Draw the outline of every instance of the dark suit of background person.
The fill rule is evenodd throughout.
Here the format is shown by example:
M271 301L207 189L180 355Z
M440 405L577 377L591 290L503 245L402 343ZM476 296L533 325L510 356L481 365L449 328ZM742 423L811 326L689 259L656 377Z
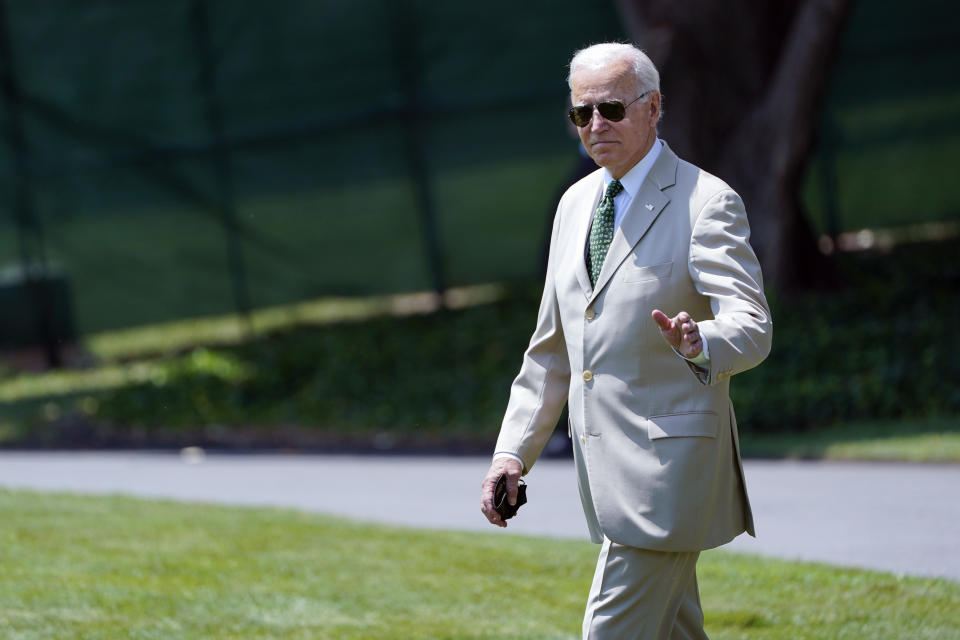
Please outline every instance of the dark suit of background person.
M749 242L749 229L742 199L719 179L678 158L655 134L660 112L659 76L649 59L631 45L603 44L580 51L571 62L570 86L574 105L595 105L614 99L627 106L622 120L610 121L593 106L591 121L578 129L585 147L601 168L573 185L562 197L555 217L545 285L536 327L512 390L491 467L482 484L482 511L493 525L507 526L492 507L493 485L506 472L512 500L518 478L531 470L567 402L580 495L592 540L602 545L583 623L584 638L705 638L695 568L700 551L726 543L744 531L755 533L741 465L736 424L728 392L730 376L761 363L771 349L772 320L763 292L761 270ZM614 177L625 190L614 198L618 224L595 284L591 283L585 257L594 213Z

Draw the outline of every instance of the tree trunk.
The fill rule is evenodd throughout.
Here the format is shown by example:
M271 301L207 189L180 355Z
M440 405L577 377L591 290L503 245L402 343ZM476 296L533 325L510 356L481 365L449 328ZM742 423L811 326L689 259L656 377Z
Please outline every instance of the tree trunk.
M744 198L751 221L752 243L762 263L766 282L780 291L829 284L833 278L829 260L819 252L799 195L807 164L814 150L822 102L829 82L833 59L852 0L811 0L788 2L761 0L689 0L680 4L669 0L618 0L619 10L634 41L649 54L661 72L664 112L660 133L680 156L723 178Z

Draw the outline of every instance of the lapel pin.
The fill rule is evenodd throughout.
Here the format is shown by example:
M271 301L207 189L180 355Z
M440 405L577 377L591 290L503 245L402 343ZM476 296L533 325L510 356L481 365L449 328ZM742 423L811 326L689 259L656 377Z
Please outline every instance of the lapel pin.
M648 210L652 211L654 207L655 206L651 203L646 203L645 206L647 209Z

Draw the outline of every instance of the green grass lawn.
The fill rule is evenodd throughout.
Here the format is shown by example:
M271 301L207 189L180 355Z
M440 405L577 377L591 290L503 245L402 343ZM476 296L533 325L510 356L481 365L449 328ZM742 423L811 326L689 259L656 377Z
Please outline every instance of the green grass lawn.
M278 638L393 639L416 638L576 638L598 548L588 543L490 533L450 533L368 525L287 510L239 508L119 498L0 491L0 631L3 638L22 640L149 638ZM712 639L960 639L960 583L772 560L716 551L703 554L699 571L707 631Z
M960 418L883 421L859 422L815 429L800 433L793 432L774 434L746 433L741 435L741 447L744 455L751 457L922 462L960 463Z

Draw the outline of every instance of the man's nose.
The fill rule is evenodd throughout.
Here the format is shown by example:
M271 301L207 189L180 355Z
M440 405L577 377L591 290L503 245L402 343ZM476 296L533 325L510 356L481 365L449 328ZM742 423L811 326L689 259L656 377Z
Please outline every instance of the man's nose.
M602 130L608 127L608 122L599 112L598 108L594 105L590 126L591 131L595 131Z

